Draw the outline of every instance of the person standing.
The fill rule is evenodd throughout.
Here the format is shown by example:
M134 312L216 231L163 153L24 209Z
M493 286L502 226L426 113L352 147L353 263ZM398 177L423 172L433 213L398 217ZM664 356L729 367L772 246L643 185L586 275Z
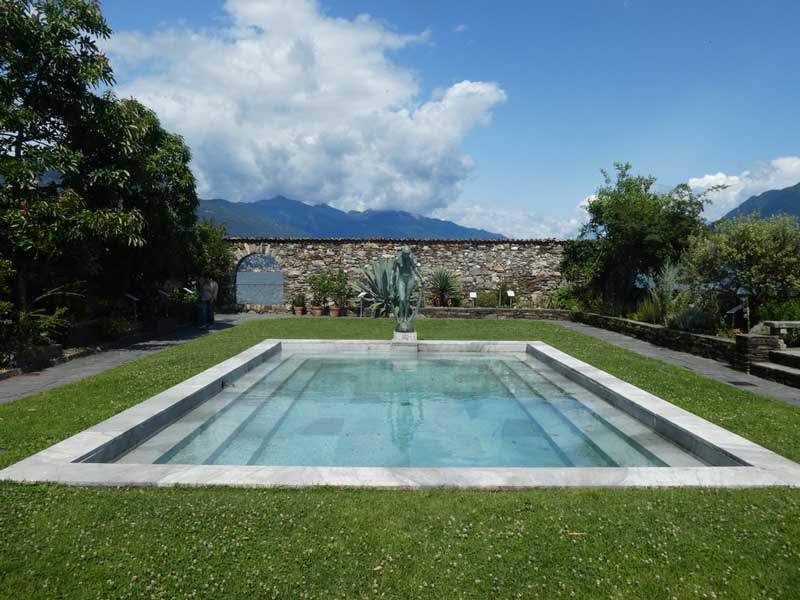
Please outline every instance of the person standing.
M214 322L214 318L215 304L217 299L219 286L212 278L202 277L199 281L199 291L200 325L208 329Z

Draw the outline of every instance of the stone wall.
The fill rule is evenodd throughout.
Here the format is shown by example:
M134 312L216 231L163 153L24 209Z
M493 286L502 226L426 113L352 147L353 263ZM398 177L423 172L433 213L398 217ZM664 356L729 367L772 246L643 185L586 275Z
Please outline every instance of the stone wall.
M427 318L452 319L512 320L572 320L572 312L567 310L538 308L506 308L472 307L447 308L437 307L422 307L421 314Z
M238 266L242 259L251 254L266 254L275 258L280 264L284 279L284 302L286 306L297 292L309 294L308 279L311 274L332 271L340 267L349 271L352 281L360 277L362 268L381 256L395 256L404 245L408 245L419 262L424 275L428 276L438 269L446 268L461 277L464 292L497 289L502 281L507 281L516 292L519 302L541 302L561 284L560 264L563 252L563 242L554 240L422 240L382 239L288 239L264 238L228 238L235 261L231 266L229 287L235 295L235 277ZM232 303L234 298L226 298L227 303Z
M734 339L688 332L634 320L591 313L574 312L572 316L573 320L597 327L621 333L633 337L644 340L656 345L712 359L737 366L740 361L737 351L737 345Z

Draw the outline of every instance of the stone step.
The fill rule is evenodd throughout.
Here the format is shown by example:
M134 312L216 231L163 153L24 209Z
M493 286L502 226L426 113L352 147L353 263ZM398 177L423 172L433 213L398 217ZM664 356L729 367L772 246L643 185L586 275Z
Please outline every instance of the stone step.
M800 388L800 368L796 368L771 362L755 362L750 365L750 373L753 375L778 382L790 386Z
M771 351L769 356L770 362L798 369L800 369L800 349L788 349L790 350Z

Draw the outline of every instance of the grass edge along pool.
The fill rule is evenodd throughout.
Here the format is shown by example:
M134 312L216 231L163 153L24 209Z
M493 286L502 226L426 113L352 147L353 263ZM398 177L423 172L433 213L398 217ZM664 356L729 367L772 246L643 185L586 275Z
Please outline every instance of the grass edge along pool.
M487 342L437 341L397 344L387 341L342 340L267 340L95 426L1 471L0 478L17 481L46 481L80 485L204 485L293 486L326 485L402 488L437 487L502 488L550 486L594 487L691 486L721 487L800 486L800 466L789 460L553 348L541 342ZM343 352L392 353L412 352L429 353L477 352L486 354L527 353L694 454L711 466L656 467L451 467L435 468L389 467L144 464L112 462L192 410L283 349L289 352L318 352L334 354Z

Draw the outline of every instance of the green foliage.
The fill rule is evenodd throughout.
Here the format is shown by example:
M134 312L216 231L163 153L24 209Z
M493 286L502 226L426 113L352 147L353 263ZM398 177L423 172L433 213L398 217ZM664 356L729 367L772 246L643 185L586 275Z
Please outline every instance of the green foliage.
M390 316L396 301L397 292L393 272L393 260L385 257L379 257L372 264L362 270L363 280L356 283L360 291L365 292L364 301L368 306L368 310L372 311L375 316Z
M445 306L452 305L454 300L459 301L462 293L461 283L458 277L453 273L446 269L439 269L432 274L430 278L427 286L433 295L437 306Z
M648 282L647 289L647 297L641 300L637 308L636 319L656 324L667 325L670 318L674 316L676 309L677 289L680 272L680 268L671 262L667 262L657 276Z
M564 260L562 268L567 278L588 296L599 295L605 305L615 312L625 310L637 297L636 285L640 277L654 277L668 261L677 261L689 242L690 237L703 230L702 210L706 201L704 195L695 195L685 183L664 194L656 192L653 187L656 181L655 177L631 175L631 164L616 163L616 181L604 171L605 183L586 207L590 219L582 228L578 239L566 243Z
M226 229L224 224L216 225L212 220L202 220L194 227L193 254L193 271L195 275L208 277L217 281L221 286L227 281L231 263L233 259L230 245L225 241Z
M305 307L306 303L306 297L304 293L300 292L295 294L292 300L292 305L295 307Z
M335 305L339 307L346 307L351 296L352 292L347 271L343 269L340 269L330 276L329 293Z
M131 326L130 322L124 317L115 316L117 317L104 317L99 320L99 325L100 337L107 340L121 337L130 332Z
M556 309L575 311L581 310L581 305L579 295L573 286L561 286L551 294L548 300L548 307Z
M127 292L133 282L142 287L172 278L184 279L198 270L193 261L200 257L199 271L220 281L224 280L224 270L218 267L213 257L197 255L206 251L203 245L214 239L221 240L224 231L217 232L210 223L195 229L197 201L194 178L189 168L191 154L181 137L165 131L154 113L134 99L118 99L110 92L101 97L96 97L87 114L70 129L71 143L80 153L81 159L76 170L64 175L62 183L74 189L95 208L113 206L142 215L144 226L142 231L143 245L134 249L127 249L119 242L109 244L109 249L94 266L97 271L107 271L112 268L116 274L113 281L104 280L102 287L117 294ZM211 250L219 255L224 251L216 246Z
M28 284L35 270L59 258L67 259L73 251L83 251L118 240L129 246L141 245L143 222L139 212L85 198L75 189L63 183L60 177L74 174L89 179L100 175L94 171L81 171L82 154L75 145L71 132L91 111L97 100L91 88L113 82L111 70L105 57L97 48L96 39L109 37L110 31L96 3L77 0L13 0L0 4L1 43L0 48L0 208L0 253L14 261L18 308L26 311L28 302Z
M780 301L773 300L766 303L761 307L760 316L762 320L777 320L800 321L800 297L797 297Z
M493 308L498 306L498 295L496 291L488 290L479 290L477 293L477 297L475 300L475 306L480 307Z
M759 312L761 320L777 320L800 321L800 296L782 301L771 301L764 304ZM788 330L786 334L782 336L787 345L791 347L795 347L800 346L800 328Z
M770 301L779 302L790 297L800 289L800 225L794 217L781 216L764 219L752 216L717 222L711 230L693 237L686 255L686 262L691 284L696 288L711 288L734 299L740 287L748 291L752 310L759 316L762 304Z
M323 273L316 273L309 276L308 282L312 292L311 306L323 306L327 301L328 296L330 295L332 283L330 275Z

